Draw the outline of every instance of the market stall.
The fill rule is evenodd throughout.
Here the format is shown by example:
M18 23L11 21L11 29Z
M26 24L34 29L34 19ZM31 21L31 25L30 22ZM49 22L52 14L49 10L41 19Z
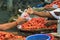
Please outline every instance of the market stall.
M17 26L15 25L16 27L7 30L2 30L0 31L0 40L27 40L28 37L30 37L31 35L36 36L34 34L38 34L37 38L40 38L43 37L43 39L40 40L47 40L47 38L46 39L44 39L45 38L44 36L46 36L47 37L48 36L49 39L48 40L60 40L60 18L57 23L49 23L47 24L47 22L48 20L57 20L57 19L53 18L52 19L47 17L40 17L40 16L38 16L31 13L31 14L28 14L26 13L26 9L24 9L24 11L21 11L21 9L18 10L18 7L17 8L18 11L15 10L16 14L13 15L13 16L9 19L8 23L13 22L13 21L16 21L18 17L21 17L26 19L26 22L20 22L20 24L18 24L17 22L16 23L14 22L15 24L18 24ZM60 0L56 0L52 2L52 0L51 0L51 2L49 2L50 3L43 7L42 6L38 5L38 7L32 7L32 8L34 11L43 12L42 14L47 11L52 11L52 10L55 10L56 8L60 8ZM11 3L11 0L10 0L11 5L7 4L12 7L12 3ZM32 40L33 38L29 39ZM7 3L9 3L8 1ZM19 14L18 14L19 11ZM10 9L10 8L8 7ZM42 34L42 36L41 35ZM52 2L52 3L51 2ZM12 10L12 9L11 9ZM7 26L8 26L8 25ZM38 37L39 36L39 37ZM41 37L40 37L41 36Z

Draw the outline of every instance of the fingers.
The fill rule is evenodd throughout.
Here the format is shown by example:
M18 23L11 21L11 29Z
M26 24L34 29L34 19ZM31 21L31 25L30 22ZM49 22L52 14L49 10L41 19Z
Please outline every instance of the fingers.
M45 24L47 27L52 25L52 23L50 22L48 22Z
M30 10L28 9L32 10L31 6L30 8L27 9Z
M19 17L18 18L16 21L18 25L19 24L26 21L25 18Z
M18 18L19 20L23 20L26 19L19 16Z
M32 8L28 8L27 11L30 15L31 14L33 13L33 9Z
M21 17L17 17L19 18L15 21L23 21L25 19Z

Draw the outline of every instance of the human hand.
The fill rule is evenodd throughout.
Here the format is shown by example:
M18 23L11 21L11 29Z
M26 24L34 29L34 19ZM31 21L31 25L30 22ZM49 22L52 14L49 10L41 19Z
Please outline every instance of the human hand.
M27 13L30 14L32 14L34 11L31 7L27 9Z
M16 19L17 24L26 22L28 20L24 19L26 18L18 17L17 21Z
M48 20L47 21L45 25L47 26L51 26L53 24L52 21Z
M48 9L54 8L49 5L47 5L43 8Z

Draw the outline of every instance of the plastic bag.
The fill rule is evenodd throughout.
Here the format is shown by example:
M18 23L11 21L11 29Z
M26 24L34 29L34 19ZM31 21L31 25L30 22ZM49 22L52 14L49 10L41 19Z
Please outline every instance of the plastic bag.
M27 10L26 8L23 13L23 11L21 11L21 9L19 9L19 13L20 11L22 13L20 17L25 18L27 20L31 20L31 19L30 15L26 12ZM18 25L17 28L20 29L23 27L20 25Z
M22 13L21 16L21 17L26 19L29 20L31 19L30 15L26 12L28 10L26 9L23 11L25 12L21 11L21 9L18 11Z

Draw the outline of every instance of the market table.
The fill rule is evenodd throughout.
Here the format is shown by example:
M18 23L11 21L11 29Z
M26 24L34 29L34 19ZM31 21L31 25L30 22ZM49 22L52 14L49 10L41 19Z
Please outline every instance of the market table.
M28 32L20 30L19 30L15 27L16 28L12 28L4 31L9 32L19 35L26 36L28 36L34 34L39 34L44 32L38 31L40 32ZM60 40L60 38L56 37L57 39L54 40ZM46 34L47 33L53 32L51 31L47 32L46 30ZM32 14L31 18L33 16Z
M16 28L12 28L5 31L8 32L10 32L17 35L21 35L26 37L33 34L40 34L40 32L28 32L19 30L15 27ZM60 40L60 37L56 37L55 35L55 40ZM47 31L46 35L48 33Z

